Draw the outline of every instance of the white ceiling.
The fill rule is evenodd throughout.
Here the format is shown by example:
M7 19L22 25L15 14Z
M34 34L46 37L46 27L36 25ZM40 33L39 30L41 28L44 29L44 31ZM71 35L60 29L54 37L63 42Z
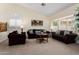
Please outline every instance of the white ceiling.
M41 6L41 3L21 3L23 4L19 4L25 7L27 7L36 11L42 14L43 15L47 16L53 14L51 15L55 14L55 13L60 11L73 5L75 4L73 3L46 3L46 6Z

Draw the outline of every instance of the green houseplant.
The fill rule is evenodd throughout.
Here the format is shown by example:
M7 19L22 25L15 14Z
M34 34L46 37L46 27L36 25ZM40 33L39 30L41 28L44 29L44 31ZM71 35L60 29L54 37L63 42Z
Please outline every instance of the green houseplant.
M75 28L78 33L79 31L79 7L76 8L75 17Z

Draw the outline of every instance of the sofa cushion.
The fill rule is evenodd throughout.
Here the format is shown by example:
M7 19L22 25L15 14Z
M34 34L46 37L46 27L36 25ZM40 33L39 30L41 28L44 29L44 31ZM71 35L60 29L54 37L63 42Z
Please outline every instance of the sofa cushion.
M33 30L30 30L29 33L32 34L33 34Z
M65 31L63 30L61 30L60 33L60 35L64 35Z
M41 31L35 31L36 34L41 34Z
M65 31L64 34L64 35L69 34L71 33L69 31Z
M57 33L55 34L59 34L60 36L60 31L59 30L55 32Z
M73 34L73 32L71 31L65 31L64 35L69 34Z

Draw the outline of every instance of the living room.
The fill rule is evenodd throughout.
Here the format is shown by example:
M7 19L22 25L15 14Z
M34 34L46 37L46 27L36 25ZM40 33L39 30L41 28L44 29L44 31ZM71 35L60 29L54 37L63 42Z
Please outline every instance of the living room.
M7 54L5 55L9 54L12 55L12 54L16 55L15 54L36 55L34 54L39 55L40 53L40 55L44 54L48 55L46 54L60 54L58 55L63 54L79 54L79 50L78 43L79 45L78 37L79 39L78 34L78 30L79 29L75 28L75 22L74 24L76 16L75 15L77 11L75 10L77 9L79 4L73 3L0 3L0 19L1 17L0 22L0 48L1 46L0 50L0 54ZM61 36L60 34L61 32Z

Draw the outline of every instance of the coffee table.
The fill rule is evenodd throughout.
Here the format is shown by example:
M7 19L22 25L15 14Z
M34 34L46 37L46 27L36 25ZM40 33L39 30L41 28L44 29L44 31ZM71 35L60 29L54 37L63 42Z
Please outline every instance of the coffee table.
M43 43L44 41L48 42L48 34L44 33L42 34L38 34L39 36L40 37L36 39L39 40L39 43Z

